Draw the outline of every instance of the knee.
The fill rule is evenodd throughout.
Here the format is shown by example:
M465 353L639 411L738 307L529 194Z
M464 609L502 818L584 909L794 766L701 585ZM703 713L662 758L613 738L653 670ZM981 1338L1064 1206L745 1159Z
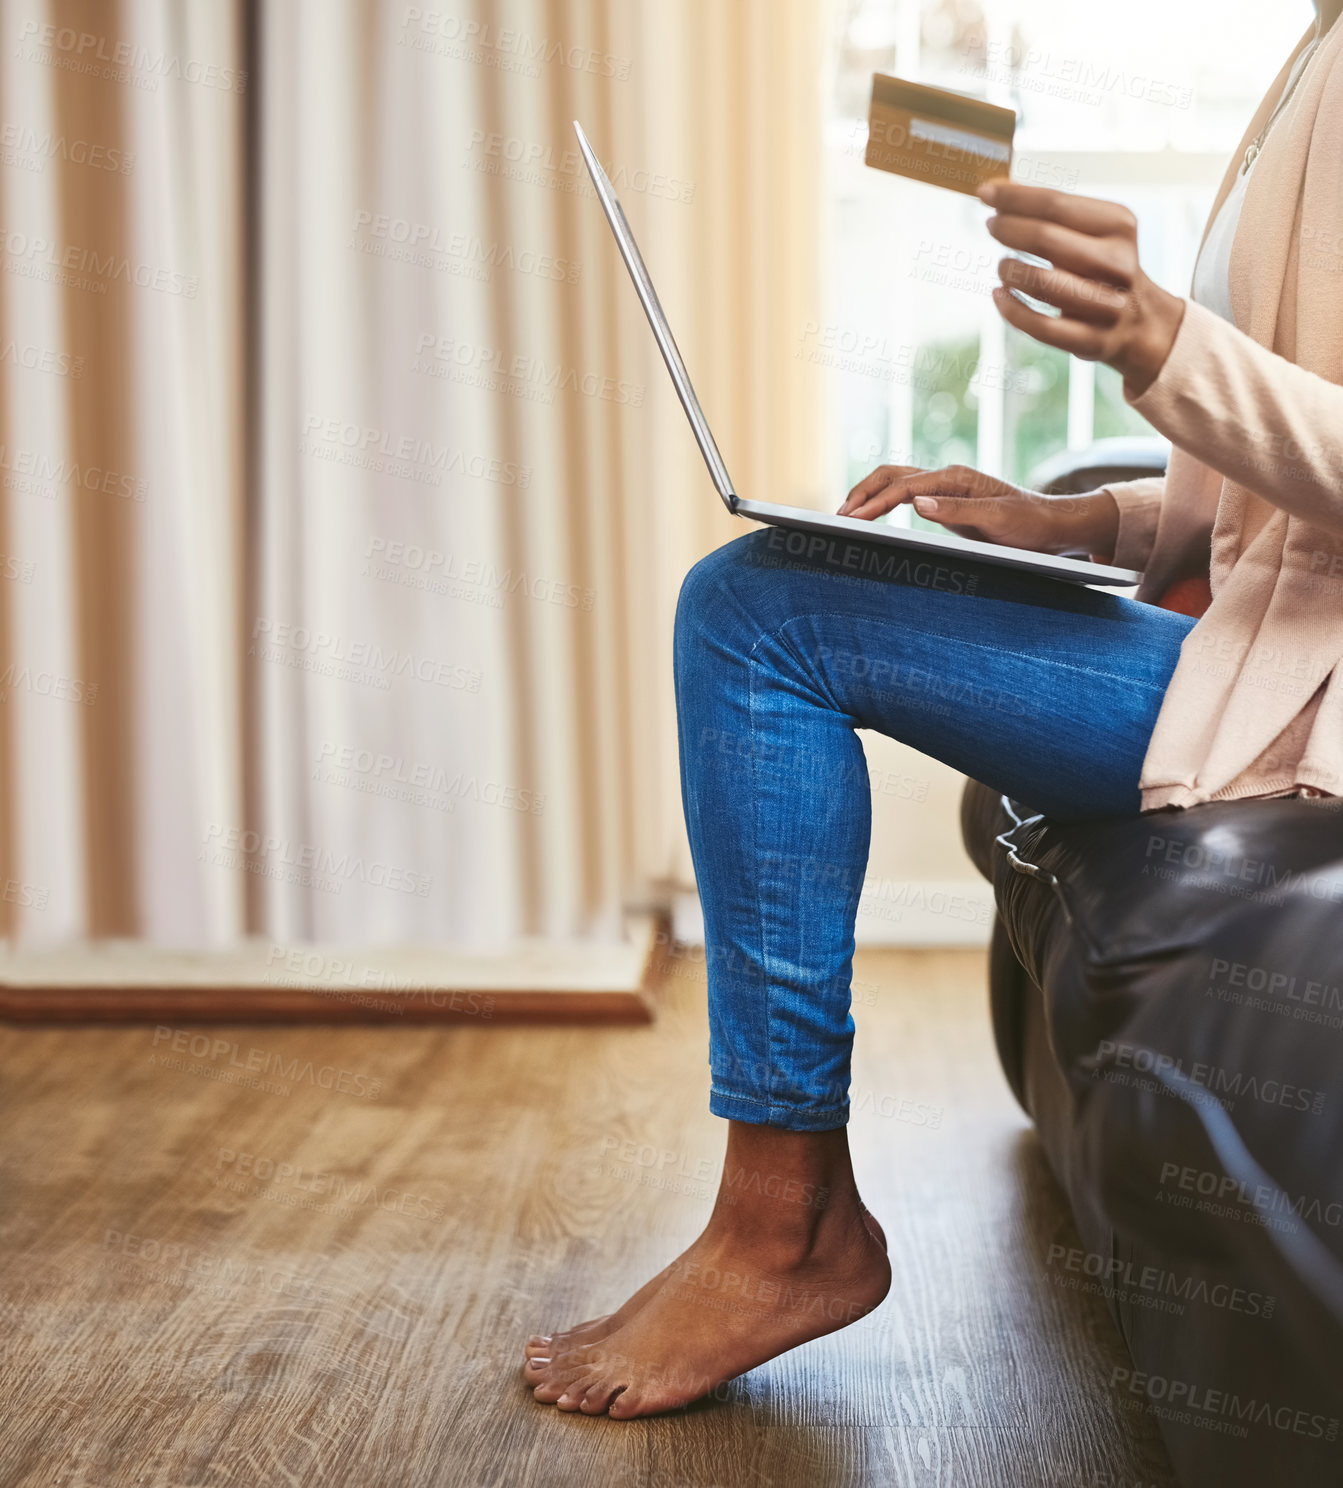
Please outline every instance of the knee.
M768 539L769 531L754 531L727 543L707 555L692 566L682 582L676 610L675 631L678 654L687 642L702 637L709 632L718 633L725 627L739 628L753 592L767 571L762 561L761 542Z

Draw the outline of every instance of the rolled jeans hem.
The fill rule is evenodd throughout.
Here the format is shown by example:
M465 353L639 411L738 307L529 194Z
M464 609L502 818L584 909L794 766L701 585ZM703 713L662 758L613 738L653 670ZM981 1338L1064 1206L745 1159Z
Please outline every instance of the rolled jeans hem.
M799 1107L765 1101L712 1087L709 1104L711 1113L722 1118L748 1123L780 1127L793 1131L812 1132L834 1129L848 1124L849 1108L847 1104L818 1107Z

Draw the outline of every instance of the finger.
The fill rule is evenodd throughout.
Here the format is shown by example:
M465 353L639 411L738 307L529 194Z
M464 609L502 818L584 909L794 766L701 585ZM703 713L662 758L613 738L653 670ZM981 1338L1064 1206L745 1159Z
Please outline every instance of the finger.
M986 223L990 234L1006 247L1029 253L1086 277L1125 287L1130 285L1132 277L1132 254L1122 239L1095 237L1047 222L1020 216L997 214Z
M1126 302L1126 295L1115 287L1057 269L1051 269L1005 257L998 266L1001 279L1007 286L1060 309L1066 315L1100 325L1114 325Z
M972 494L977 483L987 480L981 474L963 467L949 467L941 470L924 471L894 480L883 489L846 514L864 520L869 520L913 499L918 495L957 494Z
M1024 515L1032 502L1039 499L1036 493L1013 487L1005 487L995 495L984 496L947 493L917 495L913 500L914 509L921 516L950 528L962 535L983 537L987 540L999 540L998 534L1021 525Z
M1067 317L1054 317L1030 309L1007 288L999 284L992 292L994 302L1000 313L1008 323L1036 340L1087 360L1104 360L1106 343L1103 331L1092 324Z
M948 525L981 521L987 514L1000 513L1007 508L1002 497L991 497L964 495L954 492L943 491L935 493L920 493L913 497L914 508L922 515L935 516L937 521Z
M855 486L849 494L851 497L875 494L892 480L920 472L924 467L883 464L877 468Z
M1091 235L1130 232L1136 223L1131 210L1118 203L1013 181L1005 178L997 178L984 184L979 190L980 197L999 212L1042 219Z
M894 478L891 468L883 466L875 470L852 488L839 508L839 514L847 514L856 503L860 503L881 490Z
M877 494L893 480L920 471L923 467L884 465L879 467L863 480L854 486L839 509L839 514L851 514L854 506Z
M862 520L870 520L887 512L907 499L900 491L899 484L894 482L883 489L865 498L860 499L855 506L846 502L838 514Z

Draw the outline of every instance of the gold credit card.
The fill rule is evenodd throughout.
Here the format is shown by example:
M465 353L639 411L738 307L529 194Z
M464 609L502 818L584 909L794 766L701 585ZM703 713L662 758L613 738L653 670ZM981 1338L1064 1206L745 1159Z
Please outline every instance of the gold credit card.
M879 74L874 74L865 164L910 178L973 195L980 185L991 178L1009 175L1016 118L1015 111L956 93Z

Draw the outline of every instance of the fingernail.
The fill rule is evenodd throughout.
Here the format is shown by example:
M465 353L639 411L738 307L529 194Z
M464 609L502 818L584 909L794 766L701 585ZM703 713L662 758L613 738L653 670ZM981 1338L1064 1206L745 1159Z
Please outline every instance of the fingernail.
M926 513L933 513L937 511L938 505L936 499L925 496L919 496L914 498L914 504L919 511Z
M999 189L996 183L992 182L986 182L979 187L977 193L982 201L987 204L992 205L996 199Z

